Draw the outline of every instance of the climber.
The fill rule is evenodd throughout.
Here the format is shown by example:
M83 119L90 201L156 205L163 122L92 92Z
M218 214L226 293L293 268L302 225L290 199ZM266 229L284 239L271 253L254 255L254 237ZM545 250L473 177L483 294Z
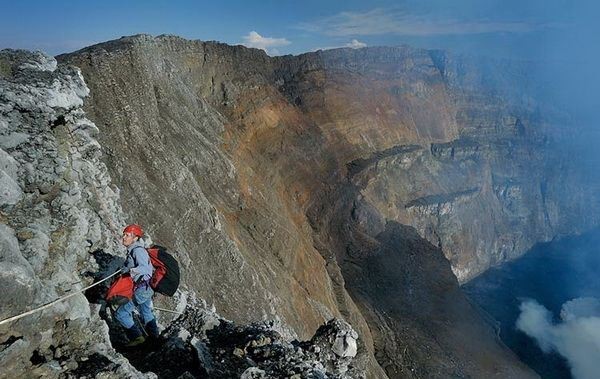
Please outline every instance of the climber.
M121 305L115 312L115 317L126 330L126 334L129 339L128 347L136 346L146 341L142 332L134 322L133 317L133 311L136 306L145 325L145 330L150 337L159 338L159 333L157 323L152 308L152 297L154 293L149 283L152 275L153 268L147 251L140 239L143 235L143 231L139 225L131 224L124 229L122 239L122 243L127 249L127 255L124 266L121 270L122 273L129 273L134 281L134 292L133 299L125 304Z

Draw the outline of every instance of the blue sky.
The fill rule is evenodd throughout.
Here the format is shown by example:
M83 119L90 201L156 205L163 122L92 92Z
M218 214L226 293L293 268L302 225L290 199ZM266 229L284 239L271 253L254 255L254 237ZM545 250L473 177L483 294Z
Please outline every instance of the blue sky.
M552 83L554 95L576 106L579 114L588 113L595 119L600 100L596 95L600 86L600 77L596 62L600 61L599 24L596 19L600 13L600 2L589 0L415 0L339 1L317 0L290 1L286 0L242 1L237 0L209 1L175 0L53 0L0 0L0 48L21 48L44 51L53 55L73 51L92 44L139 33L178 35L189 39L212 40L261 48L271 55L294 54L335 47L392 46L407 44L418 47L437 48L486 56L533 60L540 63L536 74Z
M574 33L580 21L597 8L581 1L499 0L480 0L330 1L324 0L284 1L254 1L128 0L79 1L2 0L0 19L0 47L38 49L54 54L72 51L91 44L138 33L159 34L175 34L189 39L216 40L232 44L242 44L267 50L271 55L284 54L296 54L321 48L409 44L422 47L481 52L486 55L528 57L549 53L546 46L561 42L565 35Z

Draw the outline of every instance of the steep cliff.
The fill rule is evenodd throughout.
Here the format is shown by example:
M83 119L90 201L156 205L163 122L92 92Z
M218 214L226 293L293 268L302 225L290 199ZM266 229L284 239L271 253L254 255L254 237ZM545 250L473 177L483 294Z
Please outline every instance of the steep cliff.
M242 321L278 316L300 336L307 337L327 318L340 314L359 331L361 358L373 376L384 375L372 359L374 355L390 376L493 376L524 369L498 344L460 292L451 271L463 282L493 265L520 255L536 242L558 235L581 231L597 223L598 202L593 190L580 185L585 174L566 158L565 151L553 138L553 120L543 116L544 104L536 101L525 71L509 65L489 66L441 52L406 47L324 51L293 57L268 58L262 51L170 37L134 36L86 48L58 59L80 67L92 92L85 109L101 130L100 142L106 152L106 164L125 197L124 208L131 218L145 224L157 239L190 255L186 280L201 296L214 301L227 317ZM416 233L397 224L414 226ZM469 326L482 333L468 333Z
M196 299L192 281L183 284L175 298L178 310L166 313L158 311L158 319L167 327L160 338L133 350L123 347L123 332L103 300L106 284L101 281L122 264L124 255L118 242L124 220L119 189L114 186L102 158L101 148L96 138L100 130L86 117L82 108L84 98L90 93L78 68L58 64L56 60L43 54L3 49L0 53L0 285L3 293L0 315L0 378L110 378L172 378L176 377L231 378L327 377L342 379L365 377L365 364L355 364L358 334L343 320L331 319L319 326L310 340L302 342L295 339L290 328L275 319L241 326L223 318ZM175 253L184 264L192 259L183 251ZM251 304L228 304L239 312Z
M168 329L174 345L167 343L150 357L186 354L195 375L238 375L248 368L247 377L270 375L311 375L314 370L331 375L382 377L535 377L500 342L459 289L458 285L493 265L520 255L536 242L584 230L598 223L597 187L586 185L585 173L557 138L555 122L523 66L451 56L447 53L402 47L336 50L273 58L258 50L166 36L154 37L139 35L93 46L56 59L11 51L2 52L0 63L2 195L2 288L10 289L2 319L79 287L82 273L98 270L98 254L119 252L114 236L125 222L140 222L152 239L176 251L184 269L180 308L190 294L208 300L227 318L240 324L275 319L281 336L315 342L290 344L263 327L237 328L224 321L210 335L206 332L202 315L189 310ZM117 367L121 376L141 374L111 348L108 331L90 294L70 307L63 306L0 329L0 361L32 375L72 376L77 367L101 366L100 373ZM347 373L345 355L357 335L334 322L333 332L321 326L333 317L343 317L358 333L357 355ZM137 369L172 375L152 361L129 356ZM256 346L267 334L276 347L255 350ZM268 357L274 350L281 353L279 362ZM320 354L321 339L332 344ZM201 339L208 348L194 348ZM175 304L159 297L160 304ZM161 315L165 325L172 319Z
M78 69L64 66L58 67L56 60L42 54L5 50L0 53L0 285L2 293L0 316L2 320L81 289L93 280L85 273L96 271L97 267L89 252L100 246L116 252L118 248L110 226L123 224L124 216L118 202L118 190L110 185L110 177L106 167L100 160L100 146L95 138L99 130L82 112L83 99L89 92ZM65 372L84 374L99 361L111 364L115 374L124 377L144 377L129 362L113 350L108 339L108 326L98 317L99 305L91 303L80 293L65 302L0 327L0 377L56 377Z
M420 50L405 47L330 51L283 59L292 68L280 74L285 78L283 90L323 132L339 162L346 164L348 179L360 186L362 203L375 208L385 221L392 220L415 227L423 237L443 250L460 282L465 282L491 266L516 257L529 249L535 242L548 240L558 235L585 231L598 223L597 181L589 181L592 171L582 166L582 160L574 159L580 152L574 147L568 146L560 138L577 128L561 124L566 118L540 95L543 87L528 75L528 65L453 56L445 52Z

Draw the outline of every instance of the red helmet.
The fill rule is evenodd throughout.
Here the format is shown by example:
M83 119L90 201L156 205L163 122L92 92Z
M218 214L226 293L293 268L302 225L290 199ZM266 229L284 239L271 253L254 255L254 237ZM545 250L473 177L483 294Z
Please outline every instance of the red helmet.
M141 227L139 225L135 224L131 224L127 226L126 226L124 230L123 229L123 234L128 233L130 233L138 237L142 237L143 236L143 232Z

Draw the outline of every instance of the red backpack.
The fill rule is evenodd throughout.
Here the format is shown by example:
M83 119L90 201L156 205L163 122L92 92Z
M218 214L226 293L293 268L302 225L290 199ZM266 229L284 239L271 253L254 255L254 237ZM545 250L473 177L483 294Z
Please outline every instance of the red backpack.
M108 303L115 306L119 306L124 304L132 300L134 292L134 284L132 279L129 274L124 274L117 278L113 283L108 290L106 295L106 299Z
M180 280L180 272L178 262L163 246L153 245L146 249L149 255L151 263L153 267L153 273L150 282L150 286L157 292L169 296L173 296L179 286ZM118 306L126 303L133 299L134 287L133 280L129 274L124 274L117 278L110 287L106 295L106 300L112 305Z
M153 274L150 281L150 285L155 291L168 296L173 296L179 286L180 280L180 272L178 262L172 255L167 252L166 248L158 245L153 245L145 250L148 251L151 262L154 268Z

